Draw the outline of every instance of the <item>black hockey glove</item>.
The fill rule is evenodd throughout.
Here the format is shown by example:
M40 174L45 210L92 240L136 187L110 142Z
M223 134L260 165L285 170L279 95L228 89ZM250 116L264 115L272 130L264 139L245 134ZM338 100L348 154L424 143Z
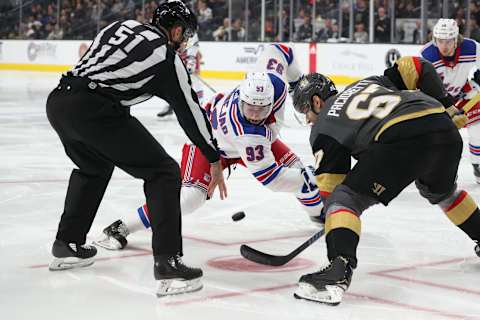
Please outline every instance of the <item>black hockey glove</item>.
M473 75L473 79L480 87L480 70L477 69Z

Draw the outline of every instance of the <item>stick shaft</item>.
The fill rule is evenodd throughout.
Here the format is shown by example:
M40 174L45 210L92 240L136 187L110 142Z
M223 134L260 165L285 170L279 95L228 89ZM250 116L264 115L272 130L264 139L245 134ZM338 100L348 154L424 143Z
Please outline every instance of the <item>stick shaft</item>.
M316 233L306 241L298 247L288 254L283 256L273 255L259 251L247 245L242 245L240 249L241 255L248 260L257 263L265 265L278 266L284 265L290 261L316 241L322 236L323 236L325 232L324 228Z
M210 90L214 93L217 93L217 90L216 90L202 78L200 76L193 74L191 75L197 79Z

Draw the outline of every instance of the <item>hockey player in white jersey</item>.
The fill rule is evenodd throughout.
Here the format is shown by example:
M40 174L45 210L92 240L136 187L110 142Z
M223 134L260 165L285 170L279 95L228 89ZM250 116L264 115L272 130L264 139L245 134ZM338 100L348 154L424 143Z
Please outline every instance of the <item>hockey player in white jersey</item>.
M284 83L288 83L288 92L292 94L296 85L303 74L300 70L298 60L292 46L276 43L265 45L264 49L258 58L255 66L254 71L262 72L266 71L271 75L280 78ZM278 133L285 122L285 108L279 108L270 119L271 128Z
M202 55L201 56L199 41L197 32L193 37L189 39L184 48L179 48L178 53L186 67L187 71L191 77L192 84L192 88L195 92L199 100L200 105L203 105L204 101L204 95L203 86L200 80L199 80L201 59ZM166 116L173 115L173 109L171 106L167 105L165 110L162 111L157 114L158 117L162 118Z
M465 108L470 110L464 110L468 120L467 126L469 137L469 146L472 163L477 184L480 182L480 103L475 102L480 96L480 71L477 69L480 64L480 44L474 40L462 37L459 33L458 25L454 19L439 19L433 30L433 40L425 45L421 53L424 58L432 63L443 82L445 89L452 97L452 101L458 109ZM469 106L473 103L473 107Z
M221 152L223 168L228 168L235 163L245 166L260 183L274 192L285 192L294 194L311 219L318 224L323 224L320 214L323 206L320 195L310 168L303 166L299 159L285 144L280 141L271 126L275 114L283 107L287 91L287 85L277 76L263 72L249 73L241 85L230 92L217 94L205 107ZM183 148L181 166L182 181L181 198L182 215L191 213L204 204L207 199L207 190L210 178L209 173L210 165L197 147L186 144ZM137 209L138 217L127 223L118 220L103 230L106 238L96 243L106 249L122 249L127 243L126 236L130 233L151 227L147 205Z
M264 49L258 58L256 63L255 70L260 72L265 71L269 73L274 74L283 79L287 83L289 84L289 91L292 93L296 85L303 74L302 73L294 52L293 47L282 44L275 43L266 45Z

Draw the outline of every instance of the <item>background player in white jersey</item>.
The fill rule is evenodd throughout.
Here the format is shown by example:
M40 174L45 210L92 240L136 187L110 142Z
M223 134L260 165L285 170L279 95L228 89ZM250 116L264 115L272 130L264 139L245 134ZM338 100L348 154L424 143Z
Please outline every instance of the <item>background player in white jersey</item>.
M264 49L258 58L255 68L255 71L267 71L268 73L272 73L280 77L289 84L290 88L289 91L292 92L302 75L294 52L293 47L282 44L274 43L266 45Z
M432 63L443 82L445 89L452 97L452 101L460 110L472 99L476 100L476 96L480 93L479 87L480 79L480 72L477 68L480 64L480 44L472 39L462 37L459 33L459 29L457 23L454 19L440 19L434 27L433 32L433 40L424 47L421 54L424 58ZM480 103L475 103L473 107L465 111L468 118L467 126L469 135L469 146L473 168L477 183L480 183L480 172L479 168L480 162Z
M199 79L200 73L201 56L199 41L197 32L193 37L188 40L185 47L178 50L179 55L186 67L188 72L191 77L192 84L192 88L195 92L199 100L200 105L203 105L204 101L204 96L203 85ZM158 113L157 116L161 118L173 114L173 108L169 105L167 105L165 110Z
M288 92L292 94L296 85L303 74L300 70L293 47L281 44L275 43L266 45L264 49L258 58L254 70L262 72L266 70L270 75L278 77L285 83L289 84ZM271 128L278 133L285 121L285 107L277 110L271 118Z
M240 86L225 94L219 92L205 107L221 152L223 168L227 168L231 165L238 164L245 166L257 180L272 191L293 193L314 222L322 224L322 220L320 216L322 204L319 192L310 169L303 166L298 157L284 144L278 139L276 134L271 128L268 122L278 109L283 108L286 94L286 84L274 75L263 72L248 73L246 78ZM207 199L207 190L210 179L209 170L210 164L196 146L187 144L183 147L181 168L182 178L181 201L182 214L190 214L204 204ZM139 216L132 221L124 224L120 219L103 230L107 238L96 243L108 249L122 249L127 243L126 236L130 233L150 227L148 207L144 205L137 210Z

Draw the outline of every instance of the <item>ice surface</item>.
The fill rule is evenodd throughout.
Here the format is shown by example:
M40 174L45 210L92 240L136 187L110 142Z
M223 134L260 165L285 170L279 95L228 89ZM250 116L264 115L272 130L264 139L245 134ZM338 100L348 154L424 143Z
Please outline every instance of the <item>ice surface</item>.
M327 262L323 238L308 249L289 265L282 268L258 267L243 260L239 254L239 244L246 243L271 253L286 254L316 231L293 197L273 193L265 189L242 168L237 168L228 180L229 198L223 202L216 197L195 213L185 218L183 229L186 262L204 268L204 289L197 293L159 299L155 297L149 232L141 232L130 236L130 248L120 252L112 252L100 249L95 264L89 268L49 273L47 266L51 259L50 251L63 205L69 174L73 166L65 154L58 138L46 119L45 104L48 93L58 83L58 74L1 71L0 76L0 312L2 319L209 319L390 319L480 319L480 259L474 255L472 242L450 222L439 209L429 206L413 187L409 187L387 208L380 206L372 207L362 218L362 236L358 251L359 267L355 270L351 287L339 308L293 299L296 281L304 273L313 271ZM134 215L136 208L144 202L141 183L116 169L89 236L90 241L115 219ZM179 160L181 146L186 139L175 120L160 121L156 116L161 104L157 98L133 108L133 112L155 136L171 155ZM308 131L290 120L281 137L306 163L312 163L308 141ZM480 186L475 184L466 152L459 169L459 186L467 189L476 200L480 200ZM237 82L206 79L218 91L232 86ZM237 210L246 211L246 218L234 223L230 217Z

